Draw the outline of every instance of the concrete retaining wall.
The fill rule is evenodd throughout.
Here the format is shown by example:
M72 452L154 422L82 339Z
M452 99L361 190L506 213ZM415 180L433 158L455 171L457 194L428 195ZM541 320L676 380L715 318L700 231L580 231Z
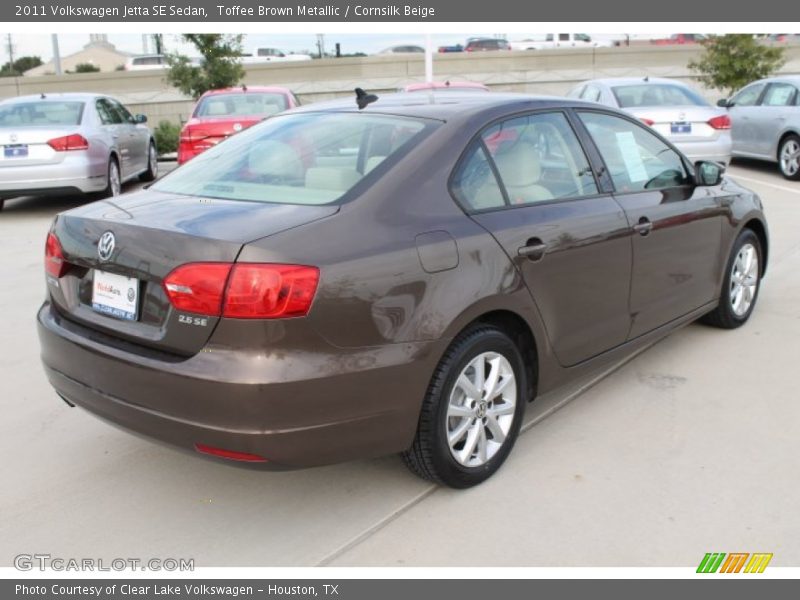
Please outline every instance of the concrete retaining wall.
M433 62L436 80L461 79L483 82L494 90L559 95L567 93L577 82L596 77L632 76L653 76L670 77L695 82L686 65L703 50L697 46L670 47L639 45L629 47L577 50L437 54ZM424 57L415 56L375 56L360 58L327 59L295 63L278 63L247 66L246 83L284 85L293 89L303 103L308 103L350 94L356 86L380 93L394 90L407 83L424 80ZM181 123L188 117L194 103L166 84L164 71L134 71L0 79L0 98L45 92L99 92L116 96L136 112L146 113L153 124L165 119ZM785 73L800 73L800 46L787 46ZM697 86L711 99L716 99L720 93Z

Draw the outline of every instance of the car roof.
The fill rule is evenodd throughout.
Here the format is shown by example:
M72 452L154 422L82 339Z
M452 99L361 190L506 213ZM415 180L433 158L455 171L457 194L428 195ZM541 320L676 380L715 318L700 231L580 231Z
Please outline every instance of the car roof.
M454 88L479 90L488 91L488 87L481 83L468 81L437 81L412 83L405 85L403 89L406 91L416 91L441 89L445 90Z
M370 104L362 110L358 110L354 95L347 98L311 104L294 110L291 112L357 112L433 119L445 121L451 118L463 118L504 108L506 113L517 111L576 106L597 107L596 103L590 103L568 98L551 96L505 93L488 93L481 91L431 91L427 93L399 93L379 94L378 100Z
M800 86L800 75L788 75L784 76L775 76L756 81L752 83L760 83L781 82L790 83L795 85Z
M240 86L238 87L233 87L210 90L204 93L201 97L211 96L220 94L251 93L268 93L291 94L291 90L289 88L277 86L248 86L244 87Z
M628 77L606 78L601 78L589 80L584 82L609 86L627 85L658 84L666 84L677 85L685 87L690 87L689 85L681 81L673 79L646 76L640 77Z
M89 102L101 98L114 98L105 94L87 93L45 93L43 94L36 94L4 99L1 103L8 104L35 101L78 101Z

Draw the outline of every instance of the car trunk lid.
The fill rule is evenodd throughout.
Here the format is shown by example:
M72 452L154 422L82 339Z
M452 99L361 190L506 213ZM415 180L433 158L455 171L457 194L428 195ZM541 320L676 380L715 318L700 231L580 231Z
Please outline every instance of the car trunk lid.
M208 340L219 318L181 313L172 307L162 284L165 277L178 266L192 262L234 263L244 244L337 213L337 206L307 206L210 199L147 191L129 196L94 203L58 216L53 230L60 243L68 269L59 279L48 276L52 300L60 312L75 321L125 342L132 342L167 352L188 356L200 351ZM122 305L127 294L135 297L121 313L107 310L109 305L103 294L115 294ZM108 257L101 258L100 240L108 231L113 235L114 243ZM98 296L96 284L106 286Z
M72 135L81 135L79 126L44 127L0 127L0 169L25 166L56 164L64 160L66 151L58 151L52 146L48 142ZM86 150L70 150L80 152Z

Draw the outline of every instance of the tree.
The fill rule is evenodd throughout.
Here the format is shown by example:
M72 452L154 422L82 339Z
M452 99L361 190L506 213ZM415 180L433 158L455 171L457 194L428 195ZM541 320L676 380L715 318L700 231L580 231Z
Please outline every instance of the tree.
M75 73L87 73L100 72L101 70L99 67L91 63L80 63L75 66Z
M13 66L10 62L6 62L0 69L0 77L16 76L21 75L28 70L44 64L39 56L23 56L14 61Z
M697 60L689 61L688 68L699 73L699 80L708 87L719 89L728 96L743 86L755 80L770 76L783 66L786 61L783 48L766 46L749 34L727 34L719 36L712 36L702 42L704 49L703 55Z
M167 54L167 62L170 68L167 74L167 81L183 93L196 99L209 90L235 86L241 82L245 74L241 61L243 35L203 34L184 34L182 37L196 48L201 57L201 65L193 65L188 57L178 54Z

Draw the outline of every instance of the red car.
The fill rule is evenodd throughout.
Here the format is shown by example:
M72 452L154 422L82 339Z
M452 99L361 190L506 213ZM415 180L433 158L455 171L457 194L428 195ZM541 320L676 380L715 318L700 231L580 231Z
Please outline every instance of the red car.
M178 163L182 164L232 135L241 131L274 114L299 106L299 102L291 90L283 87L243 86L210 91L202 95L195 106L191 117L181 130L178 152Z

